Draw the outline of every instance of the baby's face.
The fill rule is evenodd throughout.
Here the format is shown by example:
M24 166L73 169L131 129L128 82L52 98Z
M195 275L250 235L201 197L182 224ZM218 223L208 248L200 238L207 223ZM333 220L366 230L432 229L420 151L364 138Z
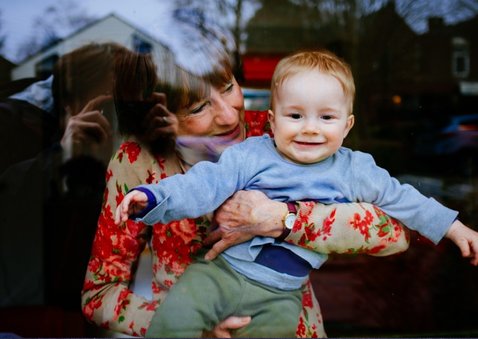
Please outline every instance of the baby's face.
M344 139L354 124L354 117L349 113L350 101L345 95L340 82L333 76L316 71L308 71L292 75L279 86L274 94L273 103L274 112L270 112L270 120L275 142L278 150L284 157L296 163L307 164L319 162L334 154L342 145Z

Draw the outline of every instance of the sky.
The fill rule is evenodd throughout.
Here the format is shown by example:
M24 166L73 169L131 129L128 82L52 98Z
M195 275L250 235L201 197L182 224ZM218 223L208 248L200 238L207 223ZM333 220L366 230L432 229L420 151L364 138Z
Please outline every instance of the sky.
M5 35L6 39L3 54L6 58L14 62L18 62L16 54L19 45L31 36L36 29L33 25L34 19L40 16L49 5L72 1L85 10L86 14L100 18L111 13L115 13L174 49L175 38L172 32L169 12L173 0L0 0L1 24L0 34ZM434 15L443 15L446 21L452 21L448 6L456 0L428 0ZM412 28L419 32L423 32L426 28L426 21L414 22ZM254 10L252 9L242 15L246 17L252 16ZM397 0L399 4L405 1Z
M167 42L168 37L167 30L163 27L165 22L164 17L169 8L170 1L166 0L82 0L77 2L81 8L84 8L87 14L98 17L102 17L113 12L148 31L154 30L160 38ZM0 32L6 36L4 55L8 59L14 61L16 52L19 44L30 36L34 30L33 23L35 18L42 14L49 5L56 4L62 0L0 0L0 6L2 27Z

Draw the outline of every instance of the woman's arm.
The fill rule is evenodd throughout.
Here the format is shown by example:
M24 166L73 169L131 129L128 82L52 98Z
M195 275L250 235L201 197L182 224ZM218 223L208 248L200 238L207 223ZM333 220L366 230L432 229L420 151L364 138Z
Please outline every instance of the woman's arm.
M101 327L131 335L144 335L158 303L143 298L135 294L128 288L134 274L133 270L146 243L145 234L147 229L144 224L129 221L118 226L114 224L113 214L117 204L129 188L139 184L138 179L130 165L131 161L135 161L141 151L137 144L129 143L129 147L122 147L111 161L107 171L107 186L90 259L87 269L82 295L82 309L86 318Z
M297 219L291 232L285 241L322 253L344 253L351 254L362 253L375 256L385 256L402 252L408 249L409 243L409 232L400 222L388 216L378 208L368 203L350 203L327 205L310 202L299 202L300 207Z
M370 204L362 203L348 203L328 205L310 202L300 202L297 219L292 231L285 240L291 243L322 253L363 253L376 256L383 256L398 253L404 251L408 248L409 241L408 232L402 224L384 214L381 210ZM268 199L264 194L258 191L240 191L223 204L215 213L215 218L219 226L217 230L213 232L207 240L207 244L214 244L206 256L211 259L232 245L251 239L255 235L279 237L284 228L282 219L287 212L286 204Z
M164 239L161 235L160 229L154 229L152 245L154 249L153 253L162 253L158 259L162 264L156 263L156 270L160 267L169 274L164 275L154 270L155 289L166 288L158 292L154 301L147 300L133 293L129 287L134 275L134 269L146 244L149 226L129 220L118 226L114 224L113 213L127 191L141 183L154 182L180 169L168 168L166 162L146 156L136 143L124 143L111 162L107 171L107 185L103 204L82 293L82 309L86 318L101 327L131 335L144 336L161 298L165 297L167 293L166 286L173 284L176 278L189 262L189 256L180 260L177 253L185 255L200 247L200 241L189 242L185 239L194 238L195 231L189 227L197 227L187 220L173 222L162 227L172 238L163 244ZM250 321L250 317L229 317L215 327L210 334L220 337L230 336L229 330L247 325Z

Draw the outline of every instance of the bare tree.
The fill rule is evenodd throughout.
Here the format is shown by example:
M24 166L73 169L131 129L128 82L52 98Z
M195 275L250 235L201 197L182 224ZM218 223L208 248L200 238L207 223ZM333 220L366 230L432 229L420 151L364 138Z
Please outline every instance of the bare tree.
M206 41L208 48L215 44L219 44L218 48L225 47L233 55L233 62L236 68L236 77L241 78L240 56L242 47L245 40L245 28L247 21L247 15L244 13L249 13L255 9L260 4L260 0L175 0L174 13L175 19L184 26L182 27L197 32L188 36L192 44L188 45L194 47L195 43L202 44ZM203 48L200 45L195 48ZM184 39L188 39L187 34ZM197 39L198 36L203 39Z
M390 3L394 4L399 14L411 24L415 24L419 21L425 20L431 16L441 16L446 17L451 21L458 21L475 16L478 12L478 0L455 0L451 1L447 0L291 0L291 2L308 4L310 7L317 6L323 13L323 20L331 19L335 17L354 16L358 18L362 17Z
M96 19L96 18L87 14L86 10L81 7L78 3L72 0L62 0L57 3L46 8L43 13L36 17L32 26L32 34L18 47L17 54L17 59L22 60L34 54L43 48L50 45L90 23Z
M189 49L203 44L198 37L207 40L209 48L215 42L231 39L232 43L228 42L228 46L232 51L237 65L239 65L240 55L244 53L247 35L246 27L251 13L262 7L264 13L261 17L272 22L255 21L264 27L261 36L274 25L281 25L277 20L285 20L282 24L287 25L291 21L298 21L302 30L300 41L311 42L319 36L333 44L333 39L346 43L348 47L348 57L353 65L357 59L355 54L360 43L360 32L362 28L364 18L387 5L393 5L397 12L415 31L419 31L419 27L426 27L427 18L431 16L444 16L445 20L454 21L462 20L477 14L478 6L478 0L348 0L174 0L175 19L183 29L189 29L188 33L183 35ZM289 5L294 10L293 14L278 10ZM280 40L286 37L272 36L272 41L278 39L278 44L286 44ZM276 12L281 15L281 19L271 17ZM294 25L292 29L299 29ZM294 44L300 43L294 40Z
M6 37L2 32L3 22L2 17L2 13L0 10L0 54L4 52L4 49Z
M464 20L478 14L478 0L453 0L455 1L439 0L430 1L424 0L395 0L397 11L411 26L420 31L424 31L427 29L426 22L429 17L442 17L451 22L455 22Z

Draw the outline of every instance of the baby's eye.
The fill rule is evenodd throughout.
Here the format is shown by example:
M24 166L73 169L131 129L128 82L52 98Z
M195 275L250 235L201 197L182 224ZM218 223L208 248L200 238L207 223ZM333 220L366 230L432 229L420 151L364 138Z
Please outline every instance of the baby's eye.
M302 118L302 115L298 113L290 113L289 116L290 117L293 119L297 120L298 119Z
M331 115L323 115L322 118L324 120L332 120L333 118L333 116Z

